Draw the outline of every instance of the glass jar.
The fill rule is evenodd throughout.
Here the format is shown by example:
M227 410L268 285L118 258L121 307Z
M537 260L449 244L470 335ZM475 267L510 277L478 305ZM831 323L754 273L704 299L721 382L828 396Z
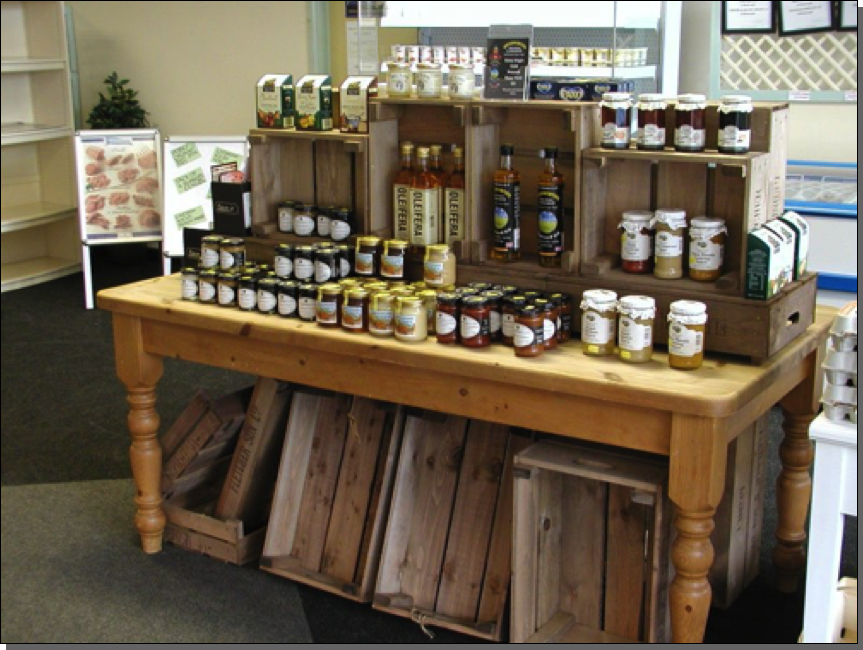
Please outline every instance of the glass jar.
M674 141L676 150L686 152L704 152L706 141L706 96L702 94L684 94L679 96L675 108L675 126Z
M653 232L651 228L654 213L647 211L625 211L622 216L622 220L618 227L623 231L621 235L621 248L622 268L626 273L641 274L651 273L652 268L653 240Z
M518 287L510 285L494 285L491 290L500 291L506 296L516 295L519 291Z
M633 105L630 93L622 92L609 92L603 94L600 105L602 134L601 147L608 149L626 149L630 147L631 137L632 109Z
M316 228L316 207L311 204L299 203L295 205L293 216L293 225L294 233L299 236L305 237L314 236Z
M449 97L453 99L472 99L474 95L476 80L473 65L469 63L452 63L449 65L448 86Z
M375 293L370 293L369 305L368 328L369 333L375 336L384 337L389 337L394 335L394 315L393 310L395 298L388 292L382 291Z
M410 63L399 61L392 61L387 64L387 95L390 97L410 97L412 92L413 79L413 75Z
M398 240L386 240L383 245L383 251L380 272L381 277L400 280L404 278L405 258L406 252L409 246L408 241Z
M324 284L338 279L338 269L336 261L337 251L331 248L327 249L317 249L314 254L315 283L320 284Z
M440 98L442 87L442 69L440 63L428 62L419 62L416 67L416 72L415 76L416 84L417 97L426 99L433 98Z
M490 310L490 334L492 343L497 343L502 341L502 323L503 301L504 296L503 292L494 290L485 291L479 294L489 302Z
M255 310L257 306L257 287L258 281L256 277L252 275L244 275L240 278L239 285L239 294L237 300L237 305L240 310L249 312Z
M181 299L189 301L198 301L199 281L198 270L192 267L186 267L181 270Z
M277 299L278 303L277 307L278 313L281 317L288 318L298 318L299 283L292 281L283 281L278 283L277 290Z
M202 238L201 244L200 267L207 269L217 269L220 265L220 250L223 237L215 235L210 235Z
M717 218L701 217L691 219L689 234L690 238L689 261L689 277L695 281L706 282L715 282L721 275L724 262L724 252L727 241L727 228L724 220Z
M682 278L684 274L685 233L687 226L685 210L676 209L658 209L651 223L651 227L655 232L655 243L654 276L661 279L675 279Z
M540 356L545 352L544 339L544 314L539 308L533 305L522 305L518 310L516 318L513 341L514 352L517 357L531 358Z
M707 309L705 304L692 301L678 301L671 304L668 318L669 324L669 364L671 368L690 370L699 368L703 365L707 317Z
M297 281L305 283L313 280L315 272L314 258L315 254L315 249L310 246L300 246L295 249L294 254L294 260L293 269L294 277Z
M544 294L542 292L533 290L523 291L522 295L527 299L528 303L533 304L536 300L544 297Z
M472 289L480 293L486 291L492 290L494 286L490 283L480 282L471 282L473 283L468 283L467 288Z
M332 329L340 327L341 323L341 315L343 300L343 296L341 288L338 284L332 283L322 285L318 288L318 292L316 306L316 321L319 326Z
M290 279L293 274L293 269L294 249L292 245L288 244L278 244L275 248L274 269L276 276L282 279Z
M218 276L215 269L210 268L201 270L198 275L198 299L201 304L216 304L217 300L217 292Z
M257 311L263 314L276 314L278 306L278 288L279 282L278 278L272 277L265 277L258 281L257 288Z
M481 296L470 296L463 299L461 303L460 326L460 336L462 345L471 348L483 348L491 345L490 326L490 303Z
M454 344L458 342L459 306L459 296L453 293L442 293L437 295L435 326L435 330L437 338L437 342L443 344Z
M238 273L234 271L223 271L218 274L218 304L222 307L233 308L237 307L237 296L240 277Z
M353 215L349 208L339 208L331 213L330 234L331 239L335 242L339 242L346 241L351 235L353 231Z
M718 130L718 149L720 153L731 154L741 154L749 152L751 143L751 137L753 104L751 97L740 95L727 95L722 98L718 110L719 125Z
M316 228L317 236L322 237L330 237L331 231L332 214L336 209L334 206L319 208L316 218Z
M355 249L353 247L346 245L339 245L337 249L339 253L339 278L347 278L352 276L354 272Z
M437 292L433 290L424 290L414 294L423 301L424 306L426 310L427 320L427 334L430 336L435 334L436 320Z
M355 288L349 290L344 293L344 301L342 309L342 328L352 333L364 333L368 332L369 310L369 294L366 290L359 288Z
M220 247L220 267L222 271L233 270L237 270L245 264L246 256L245 241L241 238L227 238L222 240Z
M544 330L543 337L543 345L546 350L551 350L557 348L559 342L557 335L557 325L559 317L559 309L553 301L549 299L542 298L535 300L534 305L543 313L543 326Z
M620 359L629 363L646 363L652 360L653 346L653 334L656 312L656 304L653 298L645 296L625 296L619 301L618 354Z
M318 288L315 284L306 283L299 286L298 293L299 297L298 304L298 314L301 321L308 322L316 322L316 311Z
M557 333L559 343L564 343L570 341L572 336L572 296L560 293L554 293L549 297L556 302L559 308L560 318Z
M293 217L295 202L291 200L286 200L279 203L277 207L277 227L279 232L290 234L294 233L293 221Z
M615 348L617 320L617 295L614 291L600 290L590 290L584 292L581 305L582 313L582 328L581 337L583 345L583 353L588 356L609 356L614 354Z
M424 262L424 280L426 284L431 287L438 287L456 283L456 258L449 245L445 244L427 245Z
M427 319L425 307L421 299L415 296L398 298L395 316L395 339L405 342L420 342L427 340Z
M372 277L376 276L378 272L381 253L381 239L377 237L359 237L356 244L355 265L355 273L359 276Z
M501 327L501 340L504 345L513 346L513 341L518 310L527 305L527 299L523 296L515 296L513 295L504 297L502 308Z
M640 95L636 107L636 118L637 124L636 147L640 150L663 150L666 143L666 128L665 128L667 104L662 94L646 93Z

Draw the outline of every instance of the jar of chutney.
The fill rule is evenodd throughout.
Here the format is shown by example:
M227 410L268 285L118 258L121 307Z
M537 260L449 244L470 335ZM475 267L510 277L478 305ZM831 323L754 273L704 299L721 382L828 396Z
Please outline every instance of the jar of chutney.
M198 299L201 304L216 304L217 300L217 293L218 275L215 269L210 268L201 270L198 275Z
M590 290L584 292L581 305L582 313L582 330L581 335L583 346L583 353L588 356L610 356L614 354L616 338L618 301L616 292L604 290Z
M462 345L471 348L484 348L491 345L490 324L491 311L489 301L481 296L470 296L463 299L461 303L460 326L460 337Z
M330 237L331 231L332 214L335 210L335 208L331 206L329 207L323 207L319 208L316 218L316 226L317 236L322 237Z
M216 235L209 235L202 238L201 243L200 266L206 269L218 269L220 266L220 250L223 237Z
M535 307L542 312L543 318L543 345L546 350L556 349L559 343L557 333L557 325L559 318L559 309L553 300L542 298L544 299L537 299L534 303Z
M731 154L741 154L749 152L751 144L753 103L750 97L742 95L727 95L722 98L718 110L719 115L718 140L718 149L720 153Z
M666 115L667 105L662 94L645 93L640 95L636 107L636 118L637 124L636 147L640 150L663 150L666 143Z
M684 94L679 96L675 108L675 119L676 123L674 136L675 150L685 152L703 152L706 144L706 96L702 94Z
M283 281L278 283L277 289L278 313L281 317L288 318L298 318L299 284L294 281Z
M490 290L479 294L489 302L490 310L490 334L492 342L495 343L502 341L502 325L503 303L504 294L500 291Z
M304 237L309 237L314 235L316 230L316 217L317 213L315 205L300 203L295 206L293 216L293 228L296 235Z
M626 92L608 92L603 94L600 106L602 134L601 139L601 147L608 149L629 149L631 141L632 110L633 106L631 94Z
M354 275L355 248L347 245L340 245L335 248L338 252L339 270L339 278L348 278Z
M282 233L291 234L294 232L293 223L293 217L295 202L291 200L284 200L277 205L277 225L278 231Z
M541 309L534 305L525 304L519 307L517 313L513 341L514 352L517 357L530 358L541 356L545 352L544 339L544 315Z
M622 231L621 238L621 254L623 271L635 274L646 274L651 272L653 264L653 232L650 225L654 216L654 212L633 210L624 212L619 227Z
M409 243L403 240L386 240L383 245L383 252L380 267L380 275L384 278L400 280L404 278L405 258Z
M276 276L282 279L290 279L293 275L293 268L294 248L289 244L277 244L275 248L274 269Z
M241 238L227 238L222 240L220 247L220 267L223 271L232 270L237 270L245 264L246 258L246 254L245 241Z
M181 274L181 299L189 301L197 301L199 292L199 283L198 270L193 267L187 267L182 269Z
M459 305L460 299L458 295L453 293L442 293L437 295L437 299L435 325L435 329L438 343L445 344L454 344L458 342L459 317Z
M341 287L337 284L332 283L322 285L318 288L318 292L316 308L316 321L319 326L326 328L338 328L341 324L341 314L343 302L343 295Z
M237 303L240 275L234 271L224 271L218 274L218 306L232 308L237 307Z
M316 284L324 284L338 279L338 269L336 259L338 252L334 249L330 248L328 249L319 249L315 251L314 256L315 277L314 279Z
M355 288L346 291L344 294L344 300L342 310L342 317L341 321L343 330L353 333L365 333L369 331L369 293L365 290L361 288Z
M523 296L512 295L504 298L502 307L501 330L501 339L504 345L513 346L513 338L515 334L517 314L519 309L527 304L527 299Z
M651 361L653 352L653 335L656 312L656 304L653 298L645 296L626 296L619 300L618 353L620 360L630 363L646 363Z
M398 298L395 315L395 338L404 342L421 342L427 340L427 318L425 306L420 298L413 296Z
M655 241L654 276L661 279L678 279L684 276L685 232L687 227L686 214L683 209L657 209L651 225L655 232Z
M391 337L394 333L394 299L393 295L385 291L381 291L370 295L369 303L368 330L373 336L384 337Z
M298 304L298 314L301 321L308 322L316 322L316 310L318 287L313 284L307 283L299 285L298 293L299 297Z
M353 215L349 208L338 208L331 213L330 234L331 239L335 242L342 242L347 240L353 233Z
M242 275L239 281L239 292L237 301L237 305L240 310L249 312L255 310L257 306L257 287L258 281L256 277L252 275Z
M295 249L294 254L293 273L296 280L302 283L311 282L314 278L315 270L314 261L315 249L310 246L300 246Z
M266 277L258 280L257 291L257 308L260 313L265 314L273 314L277 312L278 304L278 290L279 280L275 277Z
M669 324L669 364L671 368L686 370L693 370L701 367L704 359L705 340L707 319L707 306L703 303L692 301L678 301L671 304L668 318Z

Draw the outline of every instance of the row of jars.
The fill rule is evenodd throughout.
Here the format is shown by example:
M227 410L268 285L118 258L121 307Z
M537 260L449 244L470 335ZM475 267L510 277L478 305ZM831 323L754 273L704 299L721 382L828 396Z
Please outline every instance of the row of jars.
M584 292L581 305L582 313L582 335L583 351L585 355L599 357L616 355L623 361L630 363L646 363L652 360L654 340L654 329L657 312L655 300L647 296L626 296L619 299L615 292L604 290L591 290ZM677 301L670 304L669 319L668 362L671 368L687 370L699 368L703 364L707 316L706 304L694 301Z
M637 274L651 274L660 279L680 279L687 273L689 278L701 282L715 282L722 275L728 231L724 219L708 217L697 217L688 222L685 211L680 209L659 209L654 212L637 210L624 211L619 227L621 231L621 255L623 272Z
M410 63L403 61L391 61L386 63L387 71L387 81L386 92L389 97L411 97L414 93L417 97L425 99L437 99L443 96L444 81L443 66L437 62L420 62L415 64L415 69ZM476 77L474 67L471 63L450 63L448 67L447 84L449 99L473 99L476 89Z
M647 93L640 96L634 104L631 92L610 92L603 94L601 104L601 147L611 149L629 149L634 139L637 150L663 150L666 145L666 114L668 99L660 94ZM742 95L728 95L723 97L717 109L718 117L717 147L720 153L731 154L741 154L749 152L751 146L753 105L750 97ZM674 149L684 152L703 152L706 145L706 96L701 94L685 94L677 97L675 106Z
M284 200L277 205L277 227L279 232L305 237L328 237L335 242L343 242L356 232L356 226L354 214L349 208L319 207L312 204L289 200Z

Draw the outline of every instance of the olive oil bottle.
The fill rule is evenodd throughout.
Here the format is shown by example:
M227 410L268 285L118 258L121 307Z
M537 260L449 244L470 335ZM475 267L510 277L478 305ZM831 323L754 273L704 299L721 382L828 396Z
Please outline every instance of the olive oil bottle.
M431 173L436 177L439 195L438 198L438 204L439 212L437 220L439 231L437 236L438 242L443 241L444 205L444 192L448 179L448 175L444 170L441 162L442 146L437 144L429 146L429 168Z
M513 166L512 158L514 153L514 146L510 144L505 144L500 147L500 166L494 175L493 201L494 205L493 225L494 229L493 246L491 253L492 259L510 262L520 260L520 174Z
M544 149L545 168L538 178L538 232L539 264L543 267L560 267L564 241L564 177L557 167L558 149L554 147L548 147Z
M465 201L465 181L464 152L461 147L457 147L453 150L454 164L453 169L447 180L445 187L443 208L444 212L443 224L444 234L444 243L449 244L457 240L464 240L466 236Z
M410 219L411 229L409 242L415 246L426 246L438 243L440 206L439 199L441 190L437 177L430 169L429 157L430 153L428 148L420 146L417 150L417 164L409 194L410 204Z
M414 144L406 141L402 143L400 148L401 158L401 167L394 177L393 186L393 198L394 232L395 239L404 240L409 240L411 231L410 218L410 192L414 177L413 158Z

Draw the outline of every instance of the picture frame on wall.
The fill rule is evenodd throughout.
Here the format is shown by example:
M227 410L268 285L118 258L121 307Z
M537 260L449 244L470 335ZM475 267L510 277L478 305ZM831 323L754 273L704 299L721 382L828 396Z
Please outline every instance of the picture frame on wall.
M776 32L775 11L775 2L770 1L752 2L745 2L723 1L722 6L721 26L723 35L748 34L769 34Z
M835 29L839 31L845 31L856 32L858 29L858 17L857 13L858 7L857 2L841 1L837 2L836 23Z
M780 1L779 6L779 36L790 36L834 31L833 1L816 2L808 1Z

